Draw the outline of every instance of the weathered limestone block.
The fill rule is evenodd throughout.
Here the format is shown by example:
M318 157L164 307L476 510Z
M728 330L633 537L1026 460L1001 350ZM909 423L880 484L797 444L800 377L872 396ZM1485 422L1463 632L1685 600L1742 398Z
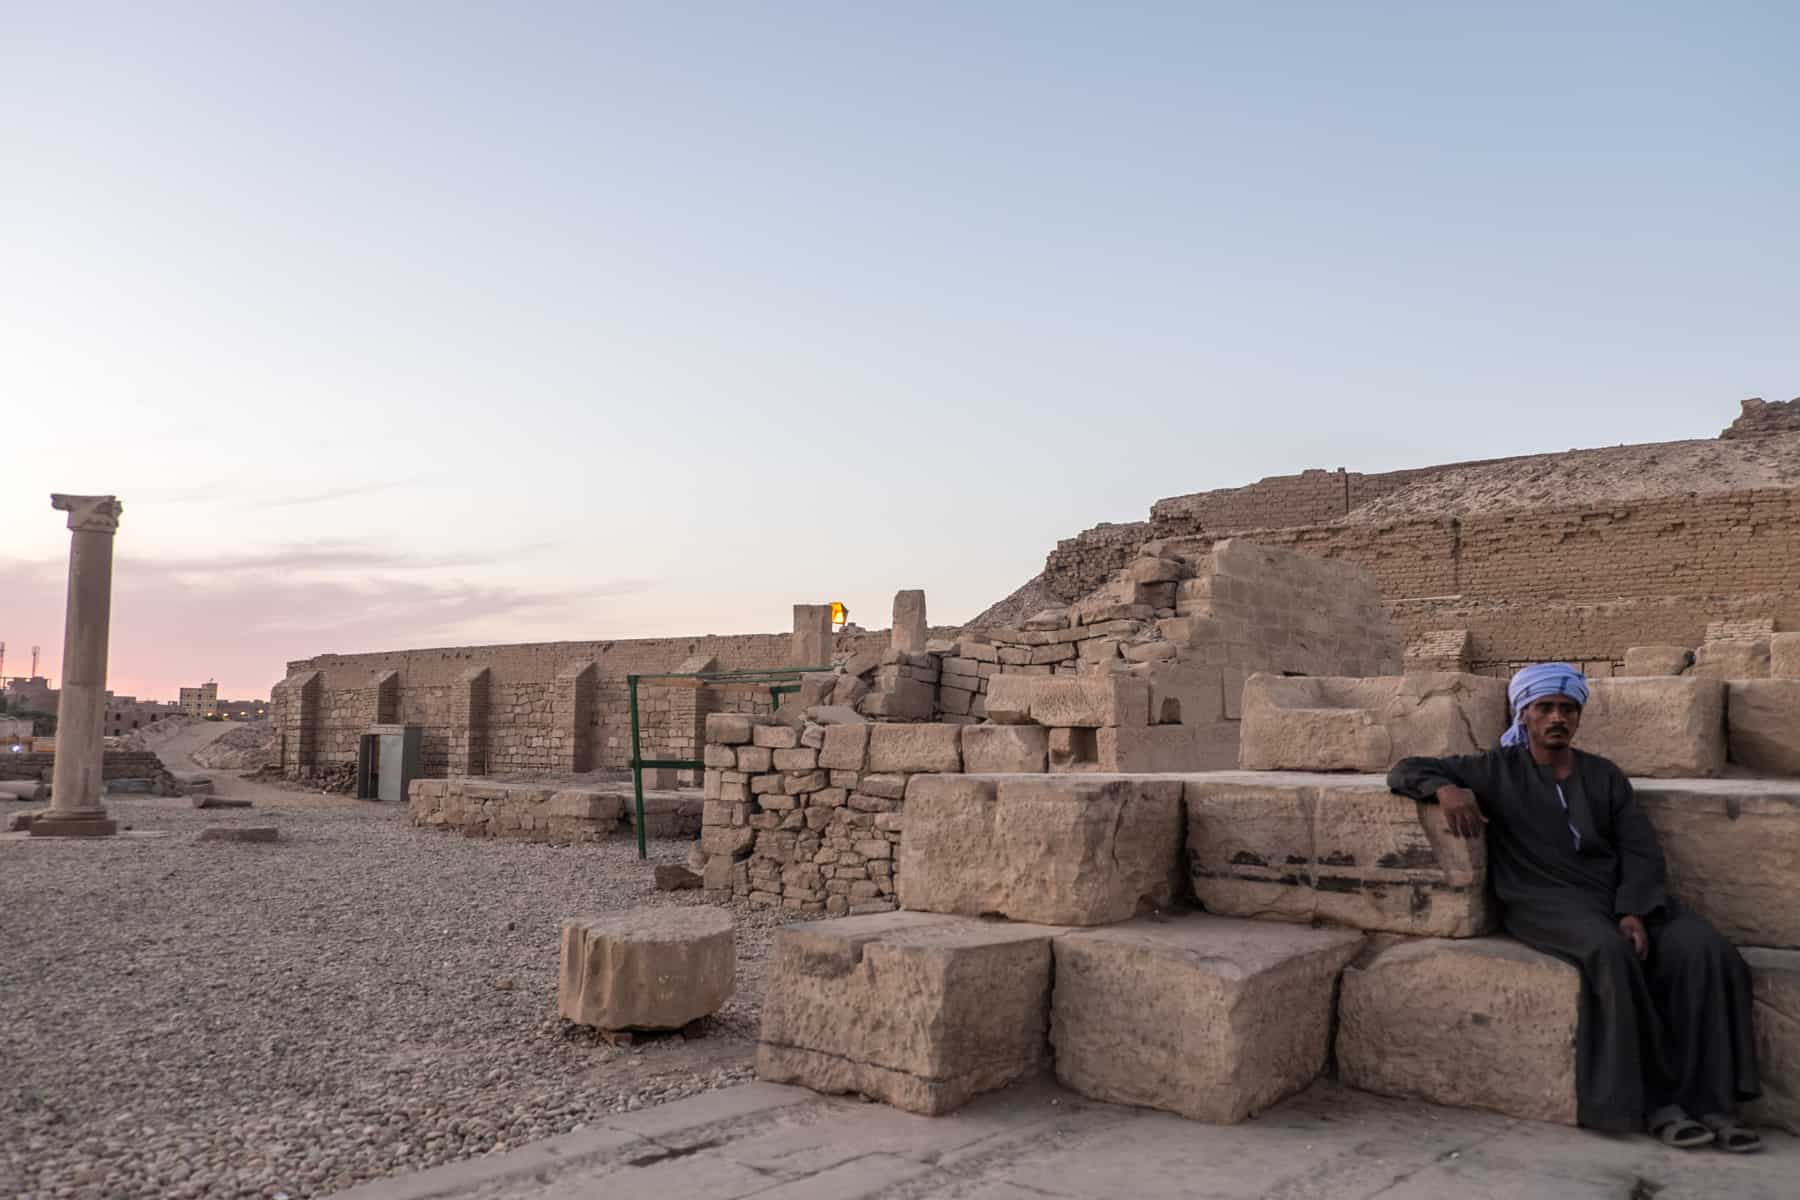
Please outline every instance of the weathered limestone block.
M877 724L869 727L869 770L880 773L955 772L962 770L961 749L962 726L947 724Z
M1096 766L1101 771L1125 773L1175 773L1230 769L1237 765L1240 723L1220 719L1203 724L1159 725L1143 727L1109 727L1096 730Z
M1125 920L1147 909L1169 907L1178 891L1182 785L1180 779L1087 775L915 776L908 785L898 879L899 899L908 909L975 916L995 913L1019 921L1086 926Z
M1720 775L1725 763L1725 686L1720 680L1689 676L1589 679L1590 699L1583 711L1575 743L1578 749L1612 759L1628 776L1670 778Z
M1434 939L1399 943L1343 974L1336 1053L1341 1079L1351 1087L1445 1105L1487 1109L1525 1119L1571 1124L1576 1122L1575 1046L1580 980L1575 967L1504 937L1454 941Z
M922 654L926 652L928 635L925 592L921 589L900 590L894 596L891 641L891 649L905 653Z
M1736 944L1800 950L1800 780L1633 780L1636 798L1656 830L1667 864L1669 890Z
M1770 644L1771 648L1770 675L1779 678L1800 678L1800 632L1773 634Z
M1694 652L1686 647L1670 645L1650 645L1629 648L1625 651L1622 675L1628 677L1672 676L1684 674L1693 664Z
M1753 981L1755 1034L1763 1091L1762 1099L1748 1107L1745 1113L1750 1121L1773 1125L1800 1136L1800 952L1747 947L1741 952L1751 969Z
M763 1079L806 1086L822 1092L857 1092L913 1112L936 1115L953 1111L981 1092L995 1089L1040 1070L1046 1060L1052 938L1059 930L1037 926L903 912L786 926L776 933L768 971L756 1071Z
M1763 773L1785 776L1800 776L1800 679L1770 678L1729 681L1727 685L1727 708L1728 756L1730 761Z
M1765 678L1771 676L1772 658L1771 637L1739 638L1709 641L1696 649L1691 673L1697 677L1720 680L1756 678Z
M1425 936L1467 938L1490 931L1495 921L1486 886L1486 850L1484 838L1462 839L1449 835L1438 806L1391 794L1383 777L1237 772L1187 776L1187 860L1195 894L1207 911L1225 915L1305 922L1324 920L1359 928Z
M749 716L736 714L714 713L706 716L705 729L707 742L731 746L748 744L752 741L753 722Z
M1154 1108L1209 1122L1235 1123L1308 1085L1322 1070L1328 1053L1336 979L1365 940L1361 933L1194 915L1170 919L1146 919L1058 936L1054 943L1055 963L1051 1034L1057 1076L1066 1086L1093 1099Z
M589 917L565 918L561 926L561 962L558 1005L562 1018L606 1030L643 1029L678 1029L717 1010L734 991L736 959L733 920L728 910L701 907L653 907Z
M1030 675L1010 673L990 677L987 704L988 718L995 723L1016 724L1032 722L1051 727L1145 726L1149 724L1149 685L1143 679L1124 673L1103 673L1076 675Z
M1324 677L1287 677L1257 672L1243 687L1240 765L1252 770L1317 770L1384 771L1402 756L1478 753L1495 745L1508 724L1505 680L1451 672L1424 672L1404 675L1366 678Z
M857 771L865 769L870 726L866 724L836 724L826 727L824 734L824 744L819 756L819 765L825 769Z
M971 774L1037 773L1046 770L1049 731L1039 725L982 725L963 728L961 744L964 769Z

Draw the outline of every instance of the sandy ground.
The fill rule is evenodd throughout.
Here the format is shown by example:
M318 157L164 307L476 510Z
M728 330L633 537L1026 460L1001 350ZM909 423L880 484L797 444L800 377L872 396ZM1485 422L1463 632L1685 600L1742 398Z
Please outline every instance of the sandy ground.
M701 903L699 892L655 893L649 865L686 860L687 840L653 841L648 865L628 837L580 847L470 839L412 827L399 807L276 787L212 771L217 795L253 801L249 810L196 810L186 798L111 796L107 806L128 832L103 841L0 838L0 993L7 1009L0 1044L0 1196L318 1196L366 1179L476 1156L606 1117L749 1078L765 951L780 914L738 908L739 991L693 1041L675 1035L614 1049L555 1015L559 920L564 916L650 905ZM193 752L229 727L200 722L157 747L172 771L194 772ZM272 845L196 842L207 825L275 825L282 840Z

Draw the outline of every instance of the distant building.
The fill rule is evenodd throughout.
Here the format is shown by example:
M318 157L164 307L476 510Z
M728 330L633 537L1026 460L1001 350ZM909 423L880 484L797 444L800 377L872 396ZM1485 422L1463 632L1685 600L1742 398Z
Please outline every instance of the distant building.
M6 682L5 696L9 713L14 714L25 711L56 713L61 691L50 687L47 679L39 675L28 678L14 677Z
M13 752L29 752L32 748L34 732L32 720L23 718L0 717L0 753Z
M216 702L213 711L221 719L233 721L248 721L262 719L268 715L268 700L221 700Z
M180 705L165 702L141 701L131 696L115 696L108 692L104 722L104 736L117 737L153 724L169 716L182 711Z
M203 717L212 715L218 703L218 684L212 680L198 687L183 687L179 689L178 704L179 710L190 716Z

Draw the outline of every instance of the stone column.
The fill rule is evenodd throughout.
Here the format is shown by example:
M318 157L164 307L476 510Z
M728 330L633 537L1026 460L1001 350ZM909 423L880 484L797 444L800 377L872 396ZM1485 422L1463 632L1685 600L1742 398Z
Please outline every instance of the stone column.
M817 667L830 664L834 646L830 604L820 605L793 605L794 623L790 646L790 665L796 667Z
M926 615L926 595L921 588L897 591L894 599L891 638L891 649L902 653L920 655L927 653L928 629Z
M62 670L51 806L31 824L32 836L107 836L116 832L116 823L108 818L102 803L105 694L109 632L113 543L122 506L113 496L51 495L53 509L69 512L68 527L73 532L68 581Z

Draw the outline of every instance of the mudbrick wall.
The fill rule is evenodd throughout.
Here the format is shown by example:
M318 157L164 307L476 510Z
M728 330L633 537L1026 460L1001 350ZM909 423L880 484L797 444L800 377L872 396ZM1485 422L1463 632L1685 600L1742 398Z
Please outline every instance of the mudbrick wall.
M1380 473L1311 469L1292 475L1271 476L1251 484L1167 498L1153 504L1149 521L1117 524L1103 523L1073 538L1061 540L1047 558L1044 579L1046 589L1065 600L1077 599L1105 582L1109 576L1136 555L1140 546L1150 538L1201 535L1217 537L1254 530L1318 525L1336 521L1363 504L1401 488L1475 463L1465 462Z
M1526 510L1383 524L1344 524L1252 531L1246 540L1358 564L1373 574L1408 642L1433 630L1469 629L1473 669L1497 672L1517 663L1553 658L1599 663L1621 663L1626 647L1656 643L1694 646L1704 640L1706 624L1721 619L1773 618L1778 628L1800 628L1800 489L1773 488L1708 496L1659 499L1596 509ZM1208 538L1178 539L1183 546L1204 545Z
M422 725L423 770L427 776L547 771L576 772L625 768L629 758L628 675L677 671L694 661L711 661L717 671L788 666L791 634L769 634L465 647L320 656L288 663L287 677L274 691L271 708L283 772L297 778L355 763L359 735L378 722ZM646 757L699 758L706 714L713 712L767 713L772 708L768 688L742 685L696 687L647 680L640 687L640 724ZM837 652L886 649L887 633L838 635Z

